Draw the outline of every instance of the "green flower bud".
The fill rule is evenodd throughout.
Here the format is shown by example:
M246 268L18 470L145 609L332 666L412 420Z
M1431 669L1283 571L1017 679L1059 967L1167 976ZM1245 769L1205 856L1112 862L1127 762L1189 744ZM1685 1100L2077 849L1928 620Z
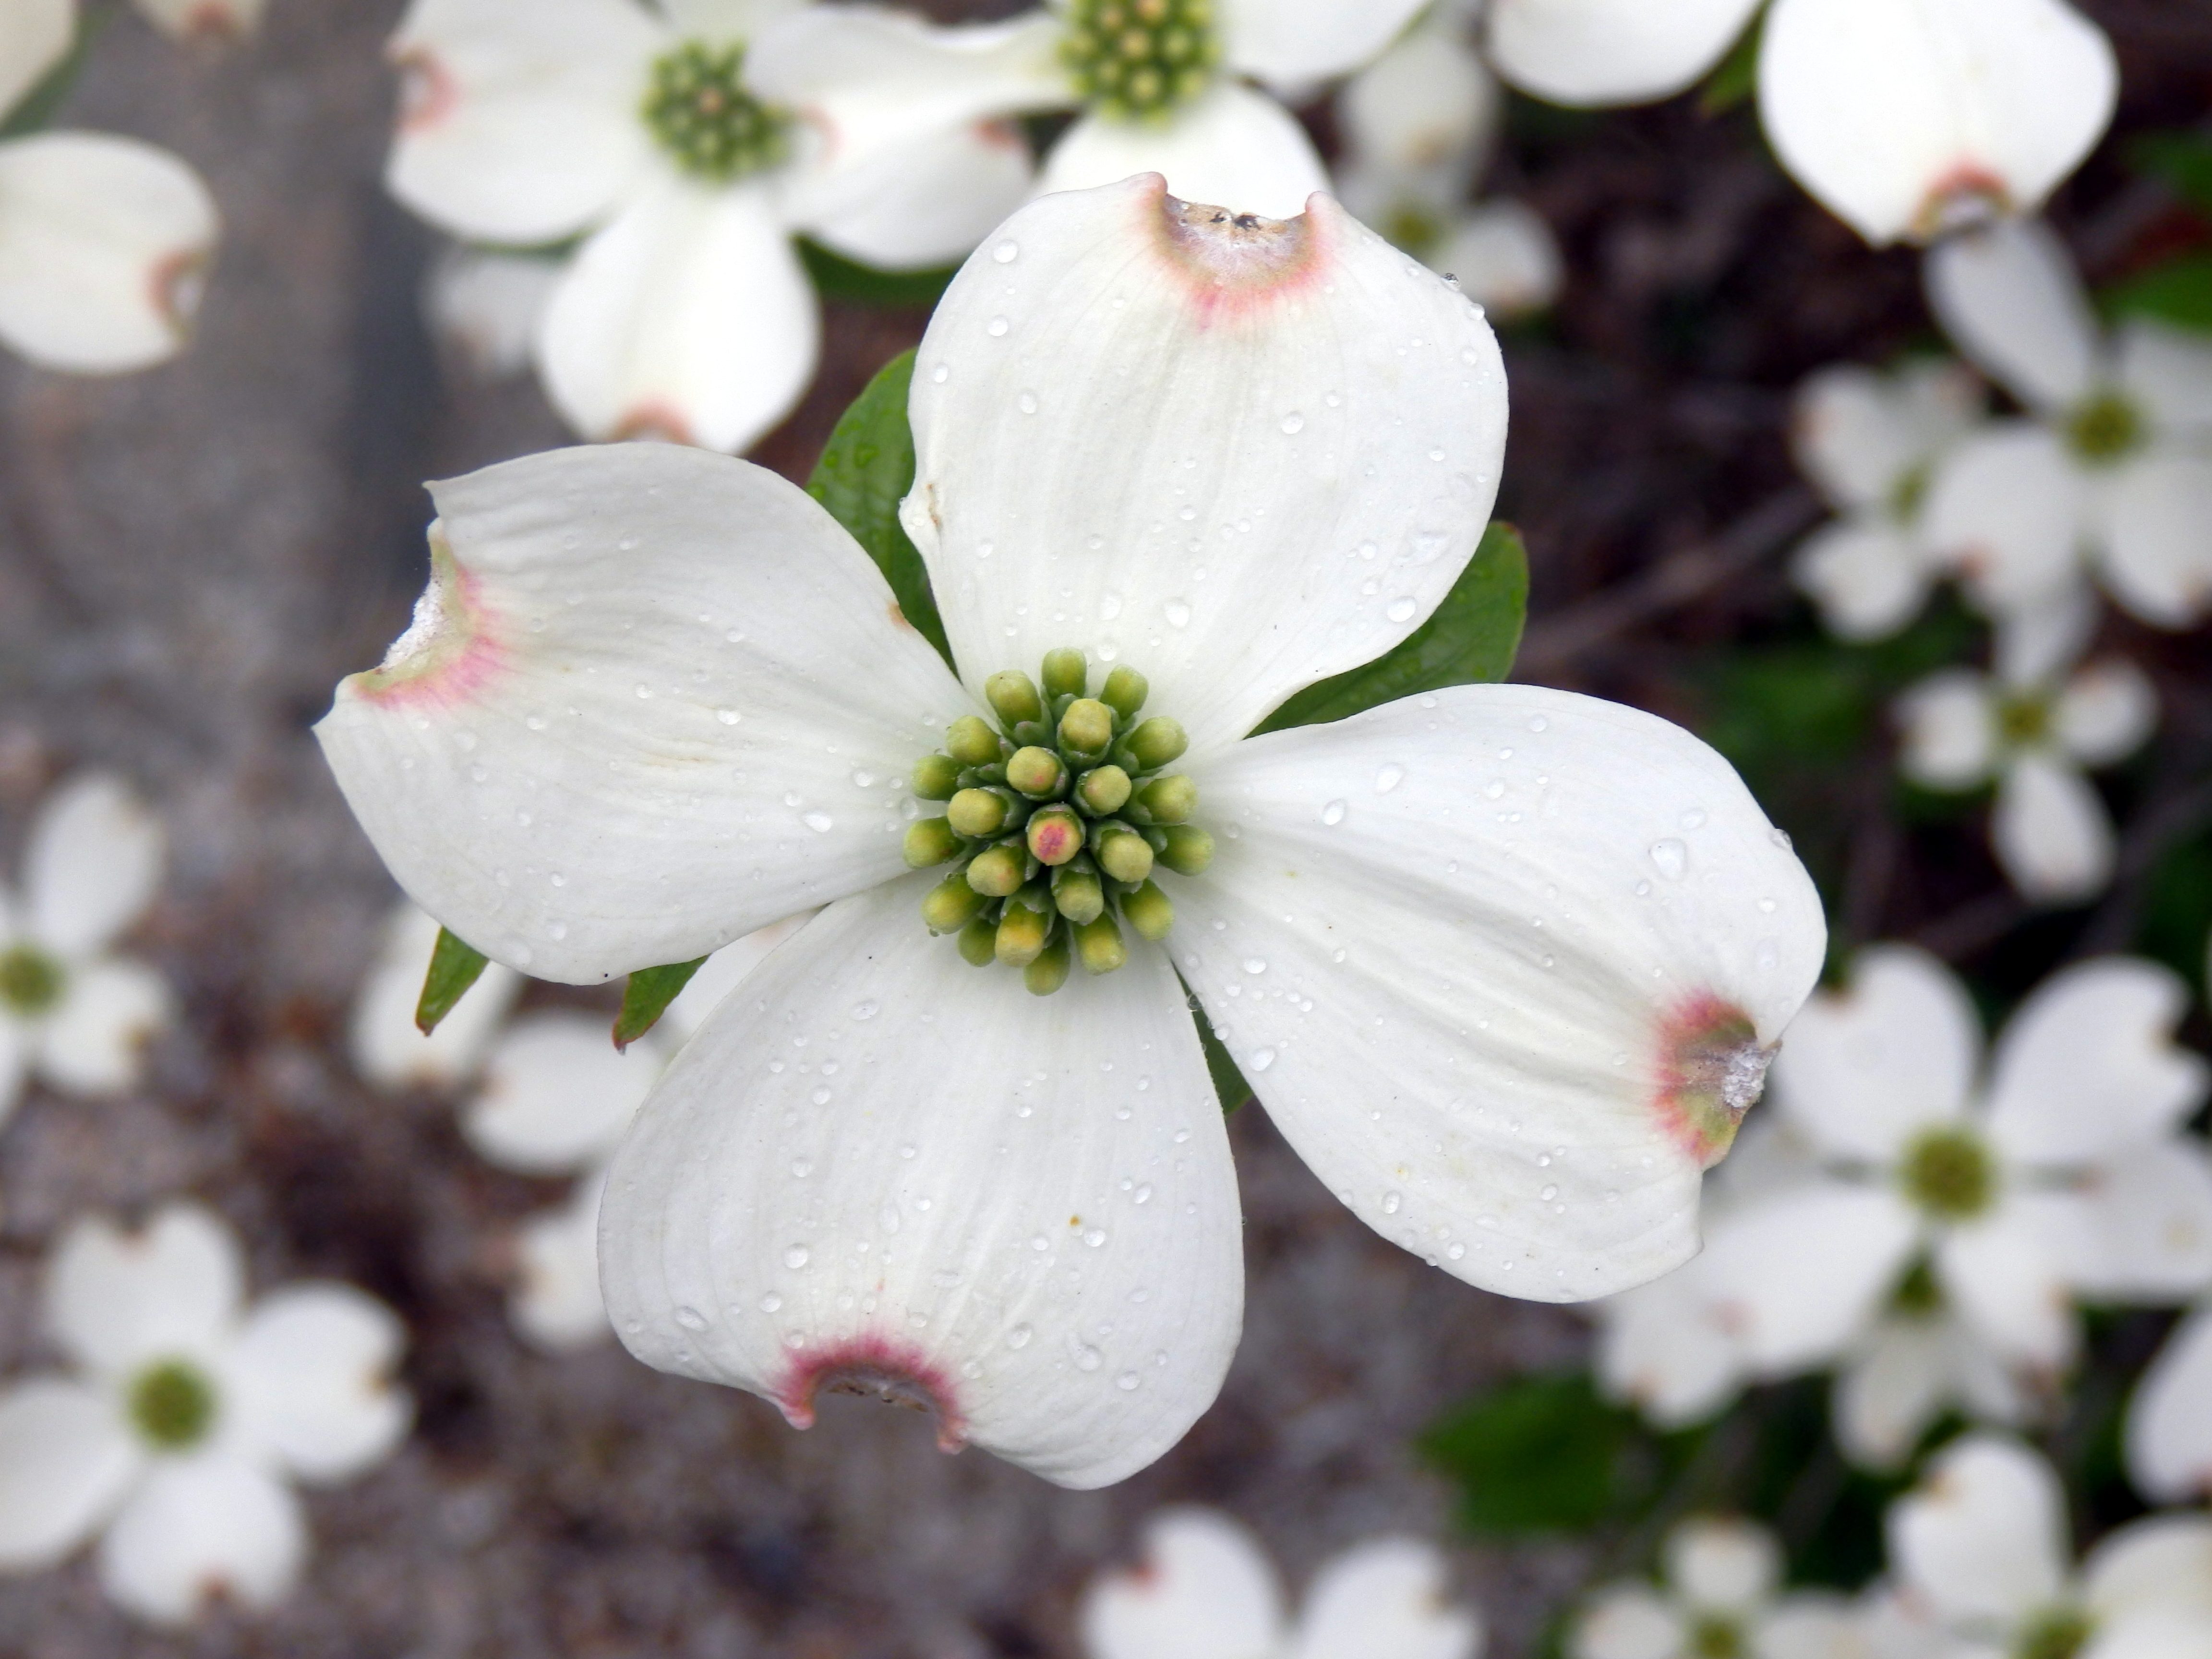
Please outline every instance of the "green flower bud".
M959 874L947 878L927 893L921 902L921 914L926 925L931 933L940 934L959 931L977 915L988 900Z
M904 836L902 851L908 867L919 869L942 863L959 854L960 843L952 824L944 817L921 819L909 825Z
M1033 994L1041 996L1050 995L1064 985L1069 975L1071 951L1064 930L1054 938L1047 947L1024 968L1024 982L1026 989Z
M1085 836L1083 824L1074 813L1064 808L1052 808L1032 816L1025 831L1030 852L1048 867L1065 865L1084 849Z
M1179 775L1155 778L1136 791L1138 800L1156 823L1172 824L1186 822L1197 805L1197 793L1194 783L1188 777Z
M1005 797L987 789L970 787L954 794L948 806L945 822L955 834L970 839L984 838L997 834L1010 815L1010 804Z
M1041 720L1045 712L1036 685L1027 675L1017 670L1006 670L991 675L985 684L985 697L1003 724L1010 727L1020 722Z
M948 728L946 754L962 767L980 767L998 762L1001 757L1001 744L997 733L980 717L966 715Z
M915 763L911 780L912 793L919 799L933 801L949 800L957 789L961 764L945 754L931 754L924 757Z
M1133 718L1142 707L1149 693L1148 682L1143 674L1126 665L1117 665L1108 674L1100 698L1125 719Z
M978 895L995 898L1014 894L1026 878L1027 855L1018 845L1001 844L986 849L969 864L965 875L966 884Z
M997 960L1012 966L1024 966L1036 960L1045 949L1055 926L1055 918L1015 902L1005 906L994 936L994 953Z
M1054 903L1060 914L1076 924L1086 924L1097 919L1103 911L1105 896L1103 888L1095 871L1071 864L1055 870L1050 884Z
M1146 880L1136 891L1124 896L1121 902L1121 915L1147 941L1158 942L1167 937L1173 926L1174 912L1172 902L1153 881Z
M1127 959L1127 947L1119 927L1112 916L1103 915L1074 929L1074 949L1085 971L1094 975L1110 972L1125 965Z
M1107 816L1117 811L1126 804L1133 790L1128 774L1119 766L1110 764L1085 771L1078 781L1074 793L1079 805L1095 816Z
M1114 714L1103 702L1085 697L1070 703L1060 720L1059 738L1064 750L1086 754L1103 754L1114 738Z
M1087 661L1082 651L1071 648L1062 648L1048 652L1043 659L1042 672L1045 697L1051 699L1065 696L1083 696L1087 685Z
M1150 771L1166 765L1178 758L1188 750L1188 736L1178 721L1164 716L1154 716L1142 722L1129 737L1127 744L1140 771Z
M1060 793L1066 781L1066 769L1058 755L1047 747L1033 746L1019 749L1006 763L1008 783L1022 793L1035 799L1048 799Z
M1163 831L1165 844L1159 852L1158 861L1170 870L1185 876L1200 876L1211 864L1214 853L1213 837L1204 830L1188 825L1172 825Z
M979 915L964 927L958 935L957 947L963 958L971 965L980 967L990 965L995 959L996 922L986 915Z
M1117 822L1103 826L1095 854L1099 866L1115 880L1128 884L1142 883L1151 875L1154 861L1153 850L1142 836Z

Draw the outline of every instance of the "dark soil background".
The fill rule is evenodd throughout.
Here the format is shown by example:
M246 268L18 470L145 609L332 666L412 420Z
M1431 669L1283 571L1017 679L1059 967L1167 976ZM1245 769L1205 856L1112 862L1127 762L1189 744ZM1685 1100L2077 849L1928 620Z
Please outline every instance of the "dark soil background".
M338 676L373 662L403 624L424 571L422 481L567 441L527 380L489 387L439 357L416 301L434 238L383 195L378 179L394 89L380 53L398 0L276 0L260 39L229 52L176 49L127 15L102 38L62 122L154 138L204 170L228 224L198 344L174 365L118 381L70 380L0 357L0 858L12 872L27 816L52 780L84 763L121 768L161 803L173 836L170 880L137 945L172 975L185 1008L137 1094L88 1104L34 1091L0 1136L0 1371L45 1364L35 1289L48 1240L73 1215L198 1194L243 1230L259 1287L304 1273L343 1276L387 1299L407 1321L419 1431L390 1465L311 1504L318 1552L301 1589L274 1616L168 1636L140 1631L104 1604L87 1565L0 1583L0 1653L57 1659L179 1655L945 1659L1071 1655L1073 1598L1164 1500L1218 1503L1255 1525L1296 1583L1333 1551L1382 1528L1446 1533L1450 1492L1419 1467L1409 1439L1455 1397L1519 1370L1573 1363L1587 1329L1573 1314L1493 1298L1422 1267L1352 1220L1251 1109L1233 1122L1249 1228L1248 1334L1222 1400L1177 1450L1120 1488L1067 1495L977 1452L945 1459L919 1416L835 1399L804 1436L760 1401L650 1373L614 1348L549 1360L514 1340L502 1310L501 1230L563 1190L492 1171L458 1137L449 1100L378 1097L346 1065L343 1015L392 891L306 735ZM2123 882L2097 910L2031 919L2006 894L1969 814L1899 811L1878 718L1880 695L1929 641L1975 638L1953 617L1888 654L1826 652L1783 574L1786 546L1820 515L1784 444L1790 388L1813 367L1933 342L1911 253L1870 253L1778 173L1747 109L1706 118L1686 99L1652 110L1584 116L1517 102L1492 186L1526 195L1560 234L1572 276L1556 313L1508 335L1515 420L1501 512L1524 527L1534 570L1533 621L1517 678L1601 692L1692 723L1736 755L1830 887L1839 941L1911 936L2015 989L2069 953L2172 935L2169 955L2204 949L2174 918L2212 896L2212 673L2205 638L2109 628L2157 677L2166 714L2158 746L2114 785L2126 842ZM2128 133L2201 122L2212 99L2212 3L2093 0L2124 64L2120 122L2052 212L2100 281L2204 235L2172 197L2126 167ZM802 480L836 415L884 361L919 337L925 313L831 304L819 381L757 458ZM1569 1544L1453 1549L1460 1583L1488 1617L1497 1659L1517 1659L1585 1563Z

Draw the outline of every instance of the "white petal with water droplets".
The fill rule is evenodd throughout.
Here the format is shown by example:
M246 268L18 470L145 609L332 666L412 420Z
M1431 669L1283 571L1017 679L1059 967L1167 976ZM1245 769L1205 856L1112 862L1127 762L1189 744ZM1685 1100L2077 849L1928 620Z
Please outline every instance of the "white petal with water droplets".
M1079 117L1048 153L1037 189L1043 193L1104 187L1150 172L1165 175L1170 191L1182 200L1219 206L1235 213L1287 219L1304 211L1310 196L1329 186L1326 168L1302 125L1274 98L1225 78L1159 123L1121 119L1095 109Z
M1486 38L1492 59L1506 79L1540 97L1575 106L1634 103L1667 97L1685 89L1718 62L1749 21L1759 0L1679 0L1657 7L1641 0L1497 0L1489 9Z
M1983 1619L2010 1624L2057 1600L2068 1575L2064 1491L2043 1459L2006 1437L1975 1433L1952 1443L1932 1460L1921 1486L1891 1508L1887 1522L1890 1565L1905 1585L1947 1620Z
M1284 1642L1282 1605L1274 1572L1259 1545L1242 1526L1218 1512L1194 1508L1172 1508L1158 1513L1146 1525L1143 1561L1136 1570L1103 1574L1086 1589L1078 1618L1088 1659L1275 1659Z
M142 1232L127 1233L101 1215L82 1217L64 1233L48 1264L45 1290L46 1322L58 1343L82 1367L99 1376L117 1377L150 1360L173 1357L205 1358L226 1346L238 1316L243 1290L243 1267L235 1237L220 1219L196 1202L174 1201L157 1211Z

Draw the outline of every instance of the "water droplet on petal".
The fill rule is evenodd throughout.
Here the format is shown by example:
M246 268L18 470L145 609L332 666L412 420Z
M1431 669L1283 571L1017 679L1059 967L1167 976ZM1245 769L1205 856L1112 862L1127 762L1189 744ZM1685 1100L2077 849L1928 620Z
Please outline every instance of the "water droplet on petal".
M992 318L987 325L987 331L992 337L1002 337L1009 331L1010 326L1009 319L1002 314Z
M1680 880L1686 872L1687 861L1687 850L1684 843L1676 839L1668 838L1654 843L1649 850L1651 860L1662 875L1670 879Z
M1392 623L1403 623L1411 619L1415 613L1417 607L1416 601L1410 597L1401 597L1392 601L1386 608L1385 615Z
M785 1249L783 1259L786 1267L794 1270L805 1267L811 1257L808 1248L802 1244L795 1244Z
M1277 1056L1277 1052L1272 1046L1252 1051L1246 1062L1249 1070L1255 1073L1264 1073L1272 1066Z
M1026 1346L1032 1339L1034 1334L1030 1325L1024 1323L1012 1328L1007 1334L1006 1345L1010 1349L1019 1350Z
M1191 619L1191 608L1186 601L1178 599L1166 601L1163 608L1165 617L1170 625L1179 629L1188 627Z
M1018 245L1015 240L1009 239L1000 241L993 249L993 257L995 262L1001 264L1010 264L1018 258L1020 251Z
M676 1310L675 1316L677 1322L685 1329L696 1332L706 1330L708 1322L704 1316L696 1310L689 1306L681 1306Z
M1343 799L1340 799L1327 803L1321 811L1321 820L1323 824L1333 827L1341 823L1346 815L1347 805Z
M772 1291L763 1295L758 1304L762 1311L772 1314L781 1310L783 1304L783 1298L779 1295Z
M830 814L817 809L803 814L801 820L806 826L818 833L826 833L834 827L834 820Z
M1378 793L1387 793L1395 789L1404 779L1406 773L1404 766L1394 763L1387 763L1380 769L1376 775L1375 787Z
M1097 1349L1086 1344L1077 1346L1074 1355L1074 1361L1079 1370L1087 1372L1097 1370L1103 1364L1103 1356Z
M1293 411L1284 416L1280 423L1280 429L1285 434L1295 434L1303 430L1305 422L1302 413Z
M1381 1208L1385 1214L1395 1215L1401 1210L1403 1201L1402 1194L1396 1190L1385 1192L1382 1197Z

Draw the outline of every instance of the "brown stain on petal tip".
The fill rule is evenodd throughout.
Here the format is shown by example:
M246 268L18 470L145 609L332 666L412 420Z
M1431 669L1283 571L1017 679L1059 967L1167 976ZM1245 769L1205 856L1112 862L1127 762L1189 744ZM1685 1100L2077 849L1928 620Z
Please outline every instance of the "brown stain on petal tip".
M1308 212L1286 220L1175 198L1155 174L1148 211L1152 215L1159 244L1171 270L1182 277L1200 312L1201 325L1261 314L1279 301L1304 292L1317 282L1334 239L1322 216L1328 205L1322 198Z

